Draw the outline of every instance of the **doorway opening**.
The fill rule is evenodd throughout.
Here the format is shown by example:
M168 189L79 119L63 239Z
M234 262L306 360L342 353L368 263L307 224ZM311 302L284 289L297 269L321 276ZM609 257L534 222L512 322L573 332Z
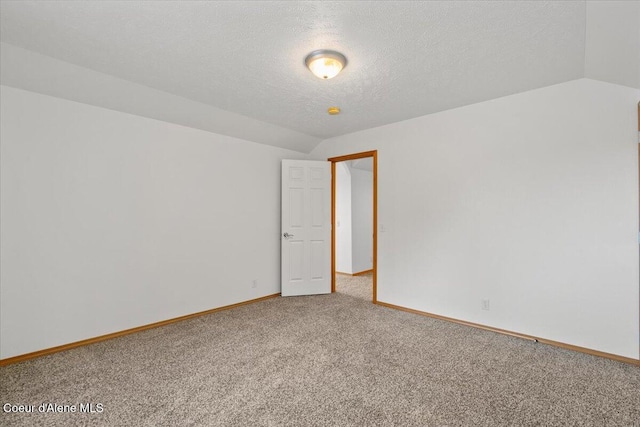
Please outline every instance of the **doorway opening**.
M331 240L331 293L336 292L337 256L337 235L339 226L337 212L338 204L337 197L338 174L339 168L344 168L347 164L352 165L362 161L369 159L372 177L371 194L372 221L371 228L371 250L370 255L365 254L364 257L370 256L371 264L371 268L360 271L349 271L353 275L363 274L366 275L371 275L372 285L371 299L373 303L377 303L377 150L369 151L341 156L327 159L331 162ZM362 260L362 253L360 257Z

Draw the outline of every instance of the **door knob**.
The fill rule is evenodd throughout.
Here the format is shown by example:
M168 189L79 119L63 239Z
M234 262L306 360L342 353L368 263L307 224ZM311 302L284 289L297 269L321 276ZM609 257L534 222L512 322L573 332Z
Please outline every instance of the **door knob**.
M290 234L286 232L282 235L286 238L293 237L295 236L292 234Z

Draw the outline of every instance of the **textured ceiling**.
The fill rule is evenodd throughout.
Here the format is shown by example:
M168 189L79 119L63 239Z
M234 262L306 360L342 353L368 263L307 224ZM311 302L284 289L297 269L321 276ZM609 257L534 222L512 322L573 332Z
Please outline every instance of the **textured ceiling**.
M0 41L223 110L319 139L326 138L583 77L585 72L586 3L574 1L426 2L326 2L82 1L2 1ZM318 80L303 66L306 53L319 48L335 49L345 54L350 62L341 74L329 81ZM341 116L328 116L326 108L333 105L341 106Z

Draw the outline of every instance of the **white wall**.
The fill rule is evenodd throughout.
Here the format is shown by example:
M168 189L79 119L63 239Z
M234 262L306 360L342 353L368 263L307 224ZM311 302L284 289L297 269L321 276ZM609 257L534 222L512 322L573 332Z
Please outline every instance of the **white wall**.
M640 89L640 1L609 0L601 1L586 1L585 62L585 78L597 79Z
M378 297L381 301L638 359L638 183L636 110L640 91L587 79L583 79L327 140L312 153L318 159L378 148L379 225L387 231L379 233ZM0 114L0 358L8 357L279 292L280 158L301 158L298 153L2 86ZM491 311L480 310L481 298L491 298ZM257 290L250 287L252 279L260 280Z
M372 208L373 202L373 175L371 171L351 167L350 161L336 163L336 272L352 274L372 269L373 240L372 236L373 218L373 212Z
M356 273L370 270L374 267L372 263L373 247L373 172L356 168L351 168L351 176L352 196L351 200L352 208L352 272Z
M346 162L340 162L336 164L336 193L335 197L336 203L336 232L335 236L336 240L336 272L353 274L352 263L352 206L351 199L352 195L351 188L351 171Z
M339 137L322 142L311 154L319 159L374 149L378 149L379 226L387 231L379 233L378 297L380 301L638 359L639 355L638 195L637 118L638 90L587 79L582 79ZM481 310L481 299L490 298L490 311Z
M5 358L280 292L280 158L301 158L302 154L180 126L3 86L1 90L1 140L0 357ZM250 287L253 279L259 280L257 289Z

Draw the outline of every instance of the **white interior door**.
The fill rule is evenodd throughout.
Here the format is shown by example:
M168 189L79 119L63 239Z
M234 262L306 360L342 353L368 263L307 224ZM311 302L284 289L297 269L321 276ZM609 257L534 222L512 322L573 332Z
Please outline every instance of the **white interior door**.
M281 232L282 288L282 296L321 294L331 293L331 173L330 162L320 161L282 160L282 225Z

